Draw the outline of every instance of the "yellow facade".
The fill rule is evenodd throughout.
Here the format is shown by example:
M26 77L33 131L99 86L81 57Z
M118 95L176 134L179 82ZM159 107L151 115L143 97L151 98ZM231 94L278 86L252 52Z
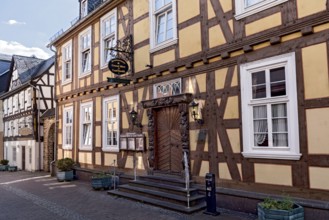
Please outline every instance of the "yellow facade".
M327 48L326 43L322 43L311 46L302 49L303 69L304 78L305 98L307 99L327 97L329 96L329 90L328 67L328 61ZM316 77L313 76L316 72Z
M199 0L190 0L188 1L178 1L178 23L181 23L194 17L199 15L200 13L200 11Z
M183 29L179 31L179 37L180 41L179 45L180 57L185 57L196 53L200 51L201 51L201 30L200 23L196 23ZM190 37L193 36L193 38Z
M281 185L292 186L292 171L291 166L287 165L262 164L256 163L255 164L255 182L258 183L264 183L268 184Z
M297 2L296 0L297 6L298 18L302 18L316 13L318 12L325 11L326 9L326 5L327 1L325 0L320 0L312 1L312 3L311 5L309 0L298 0Z
M280 25L282 24L281 17L281 13L276 13L274 14L269 16L255 21L248 24L247 23L245 27L246 29L246 36L247 36L261 32Z
M170 51L165 52L154 56L154 66L159 66L163 64L171 62L175 60L175 52L174 50L170 50Z

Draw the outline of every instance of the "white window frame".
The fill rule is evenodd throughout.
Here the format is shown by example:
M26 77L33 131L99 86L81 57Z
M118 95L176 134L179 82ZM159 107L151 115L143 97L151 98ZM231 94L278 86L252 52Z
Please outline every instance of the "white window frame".
M31 107L32 101L32 88L28 88L26 91L27 94L26 98L27 106L26 104L27 109L29 107Z
M12 150L13 148L12 152L12 156L13 162L15 162L16 164L17 160L17 147L13 147Z
M113 45L111 46L115 46L117 39L117 8L114 8L114 9L105 15L100 19L100 27L101 45L100 55L101 61L101 68L106 68L107 66L107 61L104 59L106 58L105 56L106 52L111 52L105 48L106 46L105 41L109 39L113 38L112 43ZM115 21L114 28L114 32L110 33L106 35L105 30L105 22L110 21L114 16Z
M81 18L86 17L84 16L88 15L88 0L82 0L81 3Z
M237 21L238 20L257 13L275 6L288 1L289 0L264 0L258 3L253 4L248 7L246 7L246 0L235 0L235 7L236 13L235 17Z
M4 115L7 115L8 113L8 99L6 99L5 98L3 107L4 111Z
M72 82L72 66L73 68L72 61L72 39L71 39L62 46L62 85L68 84L68 83ZM69 72L70 73L66 74L66 64L69 63ZM66 79L66 75L69 75L68 79L67 77Z
M260 60L240 65L241 95L242 121L243 143L243 156L247 158L283 159L290 160L299 160L301 156L300 150L299 139L298 114L297 96L296 73L296 69L295 52L281 55ZM253 106L269 104L284 103L286 103L287 108L288 138L288 147L254 147L253 126ZM274 97L258 99L252 99L252 88L251 73L268 69L278 68L279 67L285 67L286 91L286 95Z
M24 95L24 91L23 91L19 93L19 109L24 109L25 104Z
M178 40L177 29L177 22L176 1L178 0L172 0L172 3L168 6L163 7L156 11L155 10L155 0L149 0L149 4L150 30L150 53L152 53L172 45L177 44ZM165 41L159 44L156 43L156 35L157 19L157 15L161 14L166 11L169 11L167 10L172 10L173 22L173 38Z
M158 96L157 90L158 86L166 86L166 85L170 87L169 90L171 90L171 93L167 95L164 94L164 95L160 97L163 97L175 95L179 95L177 94L172 94L172 88L173 84L178 83L180 83L180 89L179 94L183 93L182 92L182 82L181 78L177 78L179 79L175 79L171 80L158 83L153 85L153 98L161 98L159 97Z
M103 120L102 135L103 139L102 150L106 152L119 152L119 148L120 140L119 142L120 132L120 125L119 127L120 120L120 116L121 112L120 107L120 99L119 95L115 95L115 96L108 97L103 99ZM117 128L116 126L117 134L117 145L107 145L107 127L109 119L108 120L107 113L107 103L109 103L110 102L117 102L116 116L115 119L111 118L110 121L112 122L116 122Z
M93 102L85 102L80 104L80 133L79 137L80 143L79 149L82 150L92 150L93 131ZM84 116L83 113L84 113L83 109L89 107L91 108L90 123L90 129L91 129L90 133L91 137L90 136L91 142L91 144L89 145L85 145L83 142L83 129L84 119L83 121Z
M63 139L62 148L67 150L71 150L72 149L73 135L73 131L74 115L73 106L69 106L71 107L64 107L63 110ZM71 143L69 144L66 143L67 135L67 130L70 125L71 135ZM71 112L72 116L72 123L67 123L66 120L66 114L67 112Z
M91 74L92 64L92 35L91 26L87 28L79 34L79 63L79 78L84 77L87 75ZM89 49L89 62L88 60L90 67L88 68L91 68L83 72L83 67L82 69L83 61L82 63L83 55L84 53L88 51ZM83 48L83 43L82 41L83 37L88 36L86 35L90 35L90 43L88 46L90 47Z

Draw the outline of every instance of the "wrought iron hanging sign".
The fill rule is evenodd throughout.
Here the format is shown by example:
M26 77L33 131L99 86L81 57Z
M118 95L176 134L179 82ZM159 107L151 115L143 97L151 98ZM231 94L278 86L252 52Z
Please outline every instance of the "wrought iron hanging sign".
M110 71L117 75L122 75L126 73L127 73L129 67L126 61L120 58L113 58L115 59L111 59L108 64L108 67Z
M120 78L120 76L126 74L128 71L130 65L130 73L132 76L134 68L133 61L134 61L133 52L133 44L132 35L129 35L129 36L121 40L122 41L118 40L116 46L111 48L107 48L111 51L110 53L112 57L116 57L109 61L108 66L109 70L118 77L112 78L108 77L108 82L112 83L116 83L129 84L131 80L122 78ZM129 66L127 62L129 62Z

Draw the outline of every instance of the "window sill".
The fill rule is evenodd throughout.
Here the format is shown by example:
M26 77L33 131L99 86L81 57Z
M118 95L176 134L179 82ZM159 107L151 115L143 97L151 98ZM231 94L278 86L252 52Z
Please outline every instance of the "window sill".
M177 38L175 39L173 39L169 41L167 41L156 46L152 46L154 47L151 49L150 48L150 53L153 53L160 50L170 46L173 45L177 44L178 40Z
M84 151L92 151L92 146L83 146L81 147L80 145L79 150Z
M89 72L81 73L80 73L78 77L79 79L85 77L89 75L91 75L91 71L87 71Z
M262 4L260 3L249 7L251 8L243 10L239 9L242 11L237 11L235 17L236 20L240 20L241 19L249 16L260 12L275 6L288 1L289 0L276 0ZM243 5L242 6L243 8Z
M72 83L72 79L68 80L62 82L62 86Z
M302 155L300 154L291 153L283 152L282 153L278 152L273 153L269 152L242 152L243 157L248 158L266 159L271 159L288 160L300 160L300 159Z
M106 148L102 148L102 151L105 152L119 152L119 147L115 148L112 148L108 147Z

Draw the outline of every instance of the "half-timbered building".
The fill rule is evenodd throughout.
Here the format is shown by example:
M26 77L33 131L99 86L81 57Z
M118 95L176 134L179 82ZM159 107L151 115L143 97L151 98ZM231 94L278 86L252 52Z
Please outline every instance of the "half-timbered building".
M43 169L43 157L44 153L43 146L43 125L39 117L48 109L54 108L54 57L44 60L33 57L29 57L13 55L10 67L10 73L9 90L0 96L3 102L4 124L4 157L9 160L10 166L16 166L21 170L35 171Z
M0 84L0 95L4 93L8 90L8 82L10 78L10 66L12 57L8 55L4 54L0 54L0 82L3 82L1 83ZM1 111L0 114L0 160L4 159L4 154L3 135L3 130L4 132L3 125L3 111ZM1 99L0 102L0 109L2 109L3 103Z
M329 90L328 57L329 17L327 0L129 0L96 1L82 0L79 20L64 33L52 40L51 45L56 47L56 96L58 103L57 113L58 127L57 134L58 158L70 157L80 164L81 169L106 170L115 165L119 170L131 175L136 167L138 175L153 175L163 173L180 176L187 167L192 180L203 185L206 173L213 173L216 178L219 206L245 211L255 212L255 202L271 194L279 196L289 195L295 198L306 207L306 216L321 217L329 215L324 201L328 200L329 158L329 137L327 133L329 126ZM129 65L129 73L117 75L108 69L108 62L114 57L123 58ZM96 2L98 6L89 11L85 6ZM143 139L138 139L136 133L146 136L144 152ZM317 199L316 203L308 202Z

